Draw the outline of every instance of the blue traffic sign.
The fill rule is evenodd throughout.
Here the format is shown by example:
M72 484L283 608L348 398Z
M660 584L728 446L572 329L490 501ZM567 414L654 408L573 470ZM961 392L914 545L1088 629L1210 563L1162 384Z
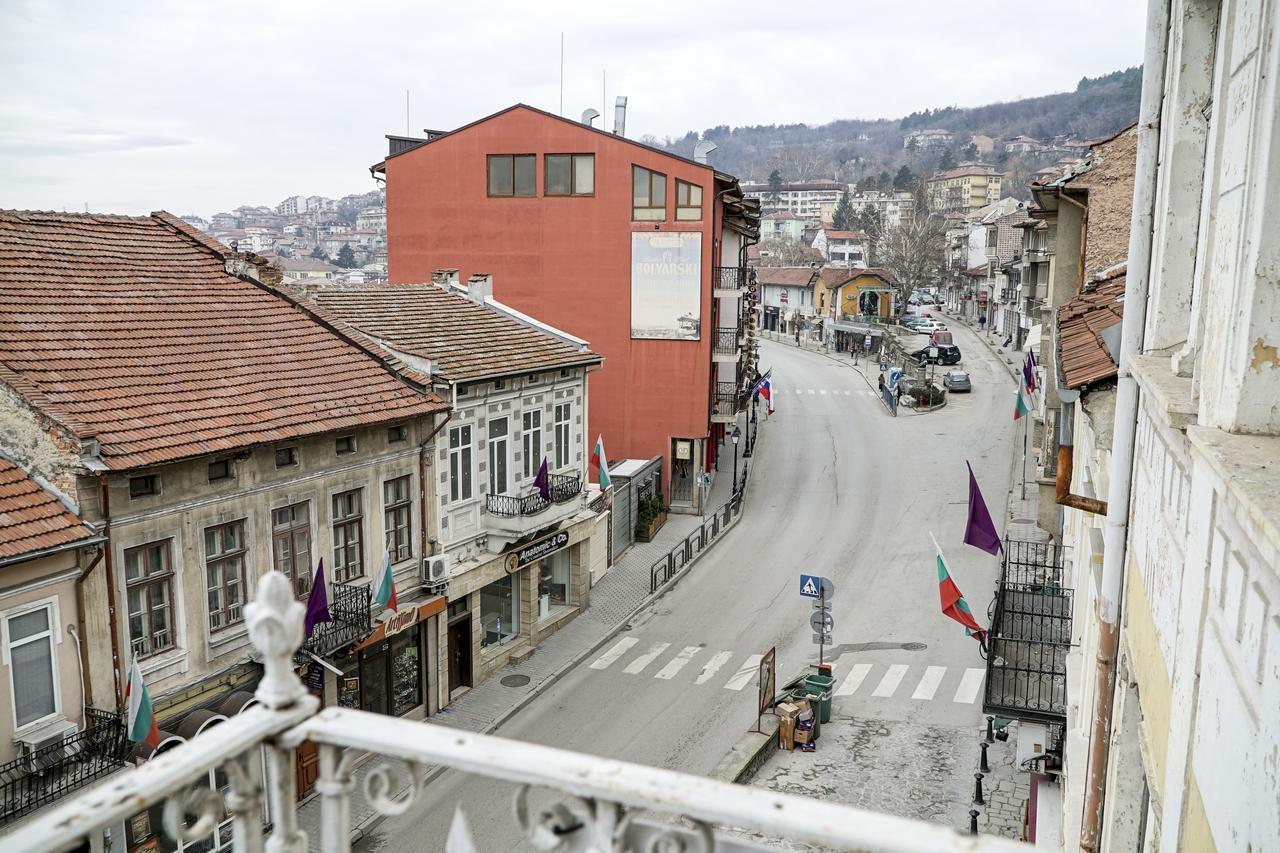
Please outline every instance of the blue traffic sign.
M800 579L800 593L802 597L821 598L821 577L809 575L801 574Z

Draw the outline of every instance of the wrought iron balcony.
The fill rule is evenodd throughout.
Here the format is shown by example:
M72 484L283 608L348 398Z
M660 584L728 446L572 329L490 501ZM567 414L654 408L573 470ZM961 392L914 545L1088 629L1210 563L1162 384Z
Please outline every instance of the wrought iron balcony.
M490 494L486 494L486 511L491 515L508 518L537 515L554 504L562 504L571 500L581 492L582 488L580 475L575 473L567 475L550 475L549 489L550 499L545 498L537 491L518 496Z
M736 405L739 399L740 391L738 383L734 382L716 382L716 403L727 403Z
M1072 590L1063 585L1060 548L1052 543L1006 540L999 585L996 592L990 630L984 710L1017 719L1056 723L1065 723L1066 693L1066 660L1071 638Z
M713 344L713 353L720 355L736 355L739 348L739 341L740 332L738 328L716 328Z
M85 729L68 737L57 739L0 766L0 827L56 801L81 787L123 768L130 745L127 740L123 721L117 714L92 708L85 708Z
M746 286L747 272L745 267L713 267L713 289L724 291L740 291Z
M332 583L329 588L329 611L332 621L318 624L311 637L302 644L301 650L322 657L328 656L367 637L373 631L371 598L369 586L340 583ZM306 660L305 655L298 660Z
M752 851L791 849L795 842L842 850L1016 852L1027 848L1006 838L964 836L946 827L812 799L442 726L339 707L320 711L289 663L302 634L303 609L283 575L271 571L260 580L255 598L245 609L248 631L265 669L254 698L260 703L113 779L68 798L4 837L4 849L13 853L68 850L81 845L103 850L103 833L158 805L166 834L201 843L229 815L232 845L236 851L302 853L310 847L340 853L350 850L354 761L370 753L396 761L368 774L362 786L367 803L382 815L401 815L419 806L426 767L438 766L516 784L514 820L524 839L521 849L620 853L625 850ZM310 839L301 828L296 800L295 753L306 741L319 747L319 838ZM422 849L474 852L467 808L489 821L501 820L502 811L487 803L464 803L455 811L447 838L419 839ZM532 808L529 795L532 788L550 789L558 801L545 808ZM214 769L227 780L226 792L208 785ZM396 776L408 781L408 793L394 798ZM268 842L262 816L269 802L271 830ZM746 834L783 842L746 841ZM261 753L266 752L268 773L261 773Z

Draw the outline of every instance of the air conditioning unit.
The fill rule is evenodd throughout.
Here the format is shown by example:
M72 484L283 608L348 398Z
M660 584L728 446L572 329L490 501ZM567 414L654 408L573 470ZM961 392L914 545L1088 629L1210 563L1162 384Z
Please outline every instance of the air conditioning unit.
M432 594L442 594L447 587L449 576L448 576L446 559L442 557L431 557L422 559L421 566L421 584L423 591Z
M75 750L75 737L78 733L77 726L64 719L56 719L14 739L21 762L22 771L26 774L40 773L59 764L66 758L71 756Z

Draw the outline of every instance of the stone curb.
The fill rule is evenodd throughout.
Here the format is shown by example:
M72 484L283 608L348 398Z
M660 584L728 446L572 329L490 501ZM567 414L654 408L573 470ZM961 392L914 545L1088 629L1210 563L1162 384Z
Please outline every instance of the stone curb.
M1008 361L1005 354L1000 352L988 341L986 332L975 328L969 322L959 315L951 315L944 311L944 316L952 317L958 322L963 322L979 339L983 344L991 353L1005 368L1016 383L1018 375L1018 369Z
M764 715L761 719L762 733L750 730L743 735L709 775L712 779L724 782L746 784L759 768L777 748L780 723L779 717L772 712Z

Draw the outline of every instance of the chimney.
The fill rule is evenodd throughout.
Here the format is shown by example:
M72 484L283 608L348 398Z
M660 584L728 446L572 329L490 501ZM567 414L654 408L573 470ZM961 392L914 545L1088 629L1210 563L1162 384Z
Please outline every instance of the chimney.
M615 119L613 133L620 136L625 136L625 126L627 102L627 96L617 96L615 108Z
M592 108L585 109L581 116L581 123L589 127L593 126L593 123L596 118L600 116L600 113Z
M459 271L455 268L444 268L433 271L432 276L432 283L447 289L450 287L459 283Z
M707 140L703 140L696 143L693 158L698 163L706 164L708 160L708 155L719 147L715 143Z
M469 278L467 294L471 300L481 305L485 304L486 299L492 296L492 291L493 279L491 274L483 273L478 273L473 275Z

